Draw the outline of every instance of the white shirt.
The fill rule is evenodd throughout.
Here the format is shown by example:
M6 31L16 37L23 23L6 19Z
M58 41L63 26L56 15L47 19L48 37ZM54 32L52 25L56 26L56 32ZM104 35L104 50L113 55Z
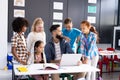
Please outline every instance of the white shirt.
M40 40L44 42L44 46L46 43L46 36L45 32L38 32L40 33L35 32L31 32L28 34L27 41L27 48L29 52L34 53L34 45L36 41Z
M60 60L61 58L61 54L60 43L54 43L55 47L55 60Z

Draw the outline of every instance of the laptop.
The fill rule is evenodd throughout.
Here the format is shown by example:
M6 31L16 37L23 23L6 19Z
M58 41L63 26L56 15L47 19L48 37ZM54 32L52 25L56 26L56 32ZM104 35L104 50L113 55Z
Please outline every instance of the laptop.
M80 61L82 56L82 54L62 54L62 57L60 62L60 66L77 66L78 61Z

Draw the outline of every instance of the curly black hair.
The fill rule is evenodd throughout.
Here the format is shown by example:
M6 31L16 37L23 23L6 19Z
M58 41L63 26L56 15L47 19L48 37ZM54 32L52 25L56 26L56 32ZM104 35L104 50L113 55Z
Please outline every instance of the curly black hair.
M24 18L20 17L17 17L17 19L16 17L12 23L12 25L13 31L19 33L17 32L21 32L21 31L23 27L23 26L28 27L29 25L28 21Z

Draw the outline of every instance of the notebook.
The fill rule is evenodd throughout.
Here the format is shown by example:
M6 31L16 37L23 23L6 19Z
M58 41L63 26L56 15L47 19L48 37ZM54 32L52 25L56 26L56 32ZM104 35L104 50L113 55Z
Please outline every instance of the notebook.
M60 66L77 66L78 60L79 62L82 56L82 54L63 54L60 62Z

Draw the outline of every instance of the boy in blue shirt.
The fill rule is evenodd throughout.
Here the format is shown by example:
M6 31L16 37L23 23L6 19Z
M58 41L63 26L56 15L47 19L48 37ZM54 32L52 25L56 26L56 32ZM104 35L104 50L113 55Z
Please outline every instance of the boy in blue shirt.
M79 41L81 32L80 30L76 28L72 28L73 26L72 20L70 18L66 18L64 21L65 28L62 30L63 34L63 36L68 37L70 40L70 46L75 53L76 53L76 42Z

